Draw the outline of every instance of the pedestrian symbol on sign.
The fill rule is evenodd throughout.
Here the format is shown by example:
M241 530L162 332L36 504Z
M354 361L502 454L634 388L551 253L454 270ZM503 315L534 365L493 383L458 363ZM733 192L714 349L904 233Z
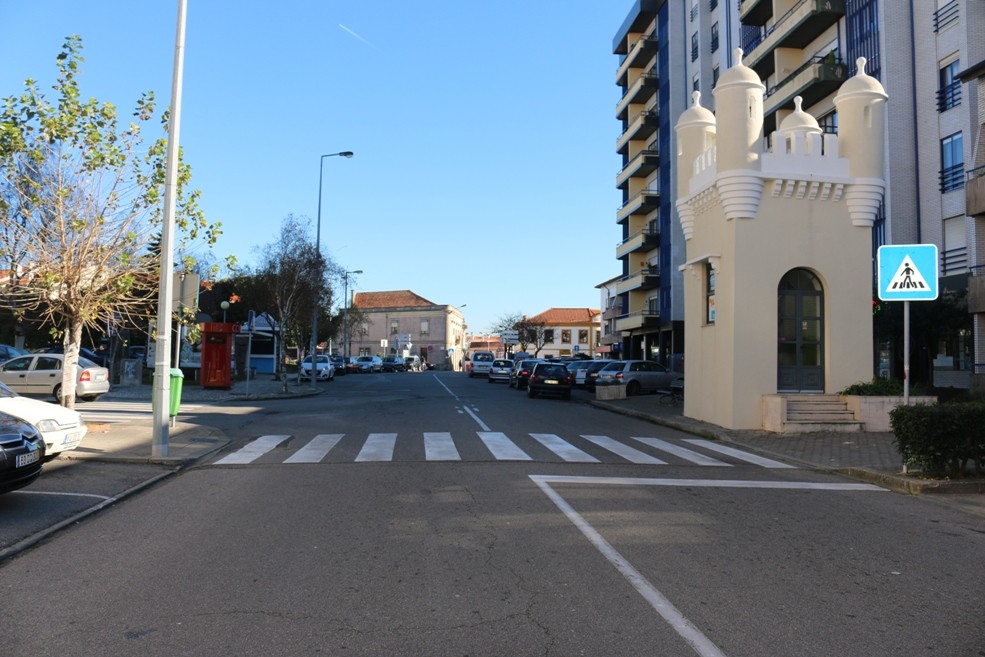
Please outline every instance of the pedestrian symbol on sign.
M887 289L891 291L906 290L927 290L929 287L920 272L915 268L911 258L907 255L903 260L899 268L894 276L891 280Z

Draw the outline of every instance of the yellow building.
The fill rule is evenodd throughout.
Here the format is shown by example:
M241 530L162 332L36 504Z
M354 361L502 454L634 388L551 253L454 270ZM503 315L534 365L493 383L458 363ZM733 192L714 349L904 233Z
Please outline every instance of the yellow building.
M814 118L797 107L763 145L763 100L765 89L756 72L742 64L742 52L736 49L733 66L721 76L714 91L717 115L700 106L700 93L677 121L678 214L686 242L686 261L683 266L685 306L685 415L730 429L761 429L770 421L765 410L767 395L834 393L852 383L873 378L871 229L884 193L885 93L878 81L864 73L864 60L858 61L858 73L842 86L834 102L840 117L839 135L824 134Z

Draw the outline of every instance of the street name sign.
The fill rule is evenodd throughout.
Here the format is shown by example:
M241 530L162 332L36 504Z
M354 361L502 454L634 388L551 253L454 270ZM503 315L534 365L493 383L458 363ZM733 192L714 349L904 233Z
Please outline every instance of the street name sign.
M888 245L880 246L877 252L878 286L879 299L885 301L916 301L937 299L939 294L938 274L939 266L937 245L932 244L918 244L914 245Z

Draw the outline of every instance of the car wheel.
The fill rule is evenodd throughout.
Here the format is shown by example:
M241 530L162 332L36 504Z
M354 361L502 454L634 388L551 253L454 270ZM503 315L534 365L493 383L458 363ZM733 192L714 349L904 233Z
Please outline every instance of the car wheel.
M641 388L639 382L635 381L630 381L627 385L626 392L627 396L635 396L640 394Z
M61 384L57 384L53 389L52 394L56 400L56 401L61 402Z
M527 391L527 396L530 398L534 398L538 395L537 394L533 389L528 386Z

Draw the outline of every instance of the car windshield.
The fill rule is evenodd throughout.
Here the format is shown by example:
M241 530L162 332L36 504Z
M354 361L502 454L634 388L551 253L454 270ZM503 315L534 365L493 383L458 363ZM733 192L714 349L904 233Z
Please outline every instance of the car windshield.
M493 361L493 366L498 367L512 367L513 363L510 361L502 359Z
M480 353L473 355L473 362L489 362L493 360L493 356L491 354Z

